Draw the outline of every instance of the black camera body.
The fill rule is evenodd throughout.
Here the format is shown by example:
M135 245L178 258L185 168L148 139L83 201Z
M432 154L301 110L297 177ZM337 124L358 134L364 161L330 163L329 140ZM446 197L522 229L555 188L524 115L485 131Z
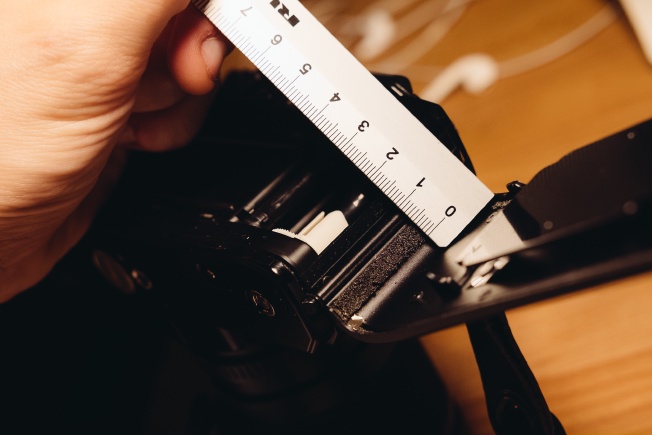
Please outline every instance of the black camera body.
M446 390L416 340L425 329L389 324L385 334L369 334L355 322L355 313L384 288L398 288L400 300L389 300L423 312L423 305L448 298L447 291L426 296L421 288L413 289L414 278L432 287L429 259L442 253L422 233L259 73L231 73L220 91L202 131L189 147L166 154L134 153L113 198L98 218L84 245L98 270L133 303L173 328L175 336L197 357L217 390L210 413L219 429L239 433L261 433L269 431L328 433L353 425L374 430L406 430L414 432L458 433L463 426ZM378 76L388 88L398 89L397 97L433 131L438 131L450 151L471 166L458 135L442 109L412 95L409 82L401 77ZM334 233L325 216L335 212L347 225L336 224ZM310 227L313 239L294 236Z
M234 330L257 339L313 353L321 343L332 343L342 332L367 343L400 341L455 324L480 319L518 305L649 267L651 234L646 224L650 206L652 180L647 165L651 160L649 124L637 126L577 152L542 172L526 188L516 182L494 199L449 249L440 249L431 242L260 74L242 73L229 76L198 139L189 148L166 155L137 155L113 204L96 227L95 264L123 291L154 293L158 303L174 307L175 319L205 333L215 327ZM472 170L471 162L456 131L441 107L413 96L407 79L393 76L379 76L389 90L455 155ZM500 255L500 251L470 265L462 265L459 259L471 239L503 208L513 230L524 242ZM325 215L337 210L336 225L312 230ZM307 228L318 235L320 247L311 247L305 235Z
M305 419L331 404L349 402L331 391L335 383L321 381L333 375L341 392L371 376L388 355L386 343L399 343L454 324L467 323L482 375L492 424L498 433L560 434L564 430L550 413L501 313L506 309L650 268L652 259L652 122L640 124L575 152L540 172L527 186L514 181L483 210L448 249L437 247L259 73L233 73L227 78L197 139L187 148L167 154L134 154L114 197L98 219L88 239L94 264L112 284L167 320L188 347L209 362L217 377L237 397L245 415L258 414L264 421ZM440 107L414 96L406 79L394 76L377 77L470 171L472 164L452 123ZM440 393L433 401L442 404L447 395L435 379L429 388ZM297 403L315 405L309 412L297 411ZM418 403L405 401L406 413ZM243 372L265 374L250 378Z
M343 330L368 341L396 341L427 332L419 328L403 330L402 325L384 322L382 304L374 309L379 328L368 335L356 322L356 314L377 294L391 293L392 310L405 308L407 316L424 312L423 306L442 305L451 295L453 285L433 282L431 266L441 250L432 243L297 111L264 79L258 74L233 74L225 83L204 130L189 148L166 155L136 156L124 179L125 189L116 195L118 204L110 205L96 228L97 240L94 262L125 292L150 292L181 310L185 306L193 323L206 322L206 330L216 327L235 330L260 339L313 353L320 343L332 342ZM381 77L389 88L402 89L397 97L439 137L453 153L470 166L470 161L455 130L441 108L416 98L410 91L408 81L398 77ZM316 231L323 246L319 253L306 242L292 235L311 225L311 221L320 221ZM347 222L332 229L320 218L336 210Z

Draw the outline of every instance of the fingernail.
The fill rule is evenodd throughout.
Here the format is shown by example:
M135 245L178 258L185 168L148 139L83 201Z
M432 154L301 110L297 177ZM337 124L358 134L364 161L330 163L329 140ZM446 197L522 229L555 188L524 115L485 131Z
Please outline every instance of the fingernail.
M225 52L225 48L223 42L214 37L208 37L202 44L201 50L207 70L209 75L214 81L217 80L219 72Z

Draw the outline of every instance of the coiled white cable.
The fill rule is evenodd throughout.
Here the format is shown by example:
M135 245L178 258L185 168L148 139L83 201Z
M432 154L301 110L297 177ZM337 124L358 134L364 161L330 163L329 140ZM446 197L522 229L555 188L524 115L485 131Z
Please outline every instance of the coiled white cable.
M486 53L473 53L462 56L448 66L421 66L416 63L434 47L463 16L472 0L446 0L442 2L411 0L400 2L393 0L377 0L356 16L333 16L336 10L342 11L342 2L337 0L321 0L314 5L320 5L322 13L329 11L329 18L344 23L338 29L349 35L358 35L350 49L363 61L380 58L377 62L367 64L368 68L374 71L393 74L402 73L422 81L430 81L420 93L421 98L439 103L460 87L471 93L481 93L500 79L510 77L544 66L577 49L608 27L619 16L617 11L609 2L584 23L558 39L542 47L511 59L496 61ZM411 39L400 51L383 56L398 43L409 38ZM317 10L313 10L321 18Z

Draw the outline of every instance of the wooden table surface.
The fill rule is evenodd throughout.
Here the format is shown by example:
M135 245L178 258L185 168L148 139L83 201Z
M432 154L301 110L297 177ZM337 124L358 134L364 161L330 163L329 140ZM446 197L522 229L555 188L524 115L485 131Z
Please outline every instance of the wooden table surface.
M528 73L498 81L489 91L475 97L460 91L442 103L460 132L480 178L495 192L512 179L529 181L537 171L578 147L652 117L652 66L647 63L623 15L587 43L556 61ZM652 273L632 278L513 310L507 313L513 332L541 386L551 408L561 420L569 434L652 434ZM482 49L500 60L537 47L567 32L595 14L606 2L595 0L527 2L515 0L486 0L471 6L457 28L440 45L441 57ZM492 433L487 419L479 376L464 326L426 336L423 343L453 394L460 402L474 434Z
M462 55L475 52L488 53L501 62L535 50L567 35L600 12L606 4L620 15L593 38L564 56L543 66L515 76L501 79L484 93L474 96L460 90L442 102L443 106L457 127L477 170L478 177L495 192L503 191L506 183L513 180L529 181L537 171L554 162L572 150L652 117L652 66L647 63L626 20L616 4L601 0L556 0L538 1L506 0L478 0L472 2L444 38L423 56L401 71L412 79L417 94L426 87L433 66L446 65ZM649 273L512 310L507 313L512 329L552 408L570 434L652 434L652 277ZM480 379L465 328L459 326L428 335L421 340L453 395L461 405L473 434L492 434L486 415ZM344 3L351 13L361 10L372 1L358 0ZM405 45L399 43L391 49L399 53ZM368 63L370 67L382 64L382 58ZM442 1L424 0L439 8ZM320 7L317 0L311 0L307 6Z

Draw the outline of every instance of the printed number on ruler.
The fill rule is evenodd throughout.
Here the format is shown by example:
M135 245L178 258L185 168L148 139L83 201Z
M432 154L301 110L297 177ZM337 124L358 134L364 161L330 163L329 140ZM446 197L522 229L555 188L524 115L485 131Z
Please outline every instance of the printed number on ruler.
M372 181L420 228L439 246L448 246L491 199L493 194L456 158L323 27L316 18L296 0L192 0L195 4L246 57L264 74Z

